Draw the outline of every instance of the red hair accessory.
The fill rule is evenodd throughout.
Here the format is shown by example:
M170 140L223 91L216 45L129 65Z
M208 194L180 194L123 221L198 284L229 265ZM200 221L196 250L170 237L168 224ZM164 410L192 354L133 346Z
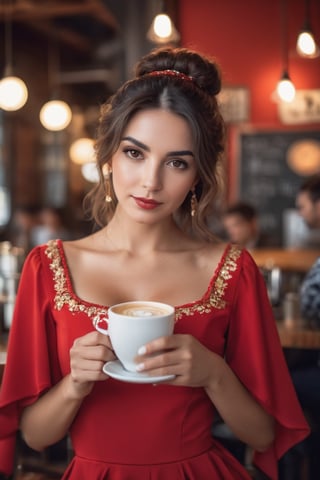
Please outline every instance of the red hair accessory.
M162 76L160 75L166 76L170 76L180 78L180 79L190 81L194 83L195 82L193 77L184 73L178 71L173 69L164 69L166 70L153 71L147 74L147 75L152 76Z

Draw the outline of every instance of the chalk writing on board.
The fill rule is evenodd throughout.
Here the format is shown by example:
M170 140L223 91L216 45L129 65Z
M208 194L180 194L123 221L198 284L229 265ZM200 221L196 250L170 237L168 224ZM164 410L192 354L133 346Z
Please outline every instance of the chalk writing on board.
M239 164L240 168L238 197L253 204L257 209L262 229L267 231L274 239L275 245L281 246L283 242L283 218L285 210L295 208L295 200L298 189L304 178L292 170L287 162L287 152L291 145L298 140L303 140L307 139L320 140L320 132L314 131L302 131L296 132L282 131L258 131L260 132L241 133L239 139Z

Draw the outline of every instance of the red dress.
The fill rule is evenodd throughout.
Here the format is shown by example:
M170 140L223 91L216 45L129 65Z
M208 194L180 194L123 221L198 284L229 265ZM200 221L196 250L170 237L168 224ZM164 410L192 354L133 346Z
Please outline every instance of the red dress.
M245 469L211 436L211 428L216 410L203 389L159 384L131 384L110 378L96 384L90 395L86 397L70 429L70 434L75 455L63 478L77 480L149 480L188 479L237 480L250 478ZM276 440L270 450L255 455L255 464L273 479L277 479L277 459L288 449L308 435L308 427L296 398L284 359L263 278L248 252L229 245L225 250L203 297L197 301L176 308L175 332L192 334L211 350L223 356L240 380L252 394L276 420ZM33 250L25 262L16 301L14 318L10 333L7 364L4 375L0 399L0 470L9 473L12 468L12 458L20 410L32 402L69 372L69 350L75 339L93 330L92 320L96 315L105 316L108 308L83 301L75 295L61 241L52 241Z

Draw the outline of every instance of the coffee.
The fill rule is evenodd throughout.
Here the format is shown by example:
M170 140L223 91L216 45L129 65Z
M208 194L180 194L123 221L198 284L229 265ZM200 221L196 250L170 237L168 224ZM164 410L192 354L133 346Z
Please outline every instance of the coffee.
M136 371L135 357L137 356L139 348L154 339L172 334L174 327L174 307L163 303L148 301L133 301L119 304L113 306L108 309L108 328L104 329L96 323L95 328L102 333L109 335L114 350L118 358L126 370L132 371Z
M130 302L122 304L113 307L113 311L118 314L127 316L138 317L147 317L160 316L167 315L171 310L151 304L148 301L147 303L141 302L136 303Z

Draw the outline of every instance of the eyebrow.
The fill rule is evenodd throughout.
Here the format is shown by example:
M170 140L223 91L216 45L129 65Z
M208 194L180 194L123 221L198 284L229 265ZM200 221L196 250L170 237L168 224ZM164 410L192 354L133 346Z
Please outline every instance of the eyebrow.
M133 143L138 147L141 148L146 151L150 152L150 148L148 146L141 142L130 136L125 136L127 137L122 138L122 141L129 141ZM194 155L192 151L188 150L182 150L180 151L171 151L166 154L169 156L190 156L194 157Z

